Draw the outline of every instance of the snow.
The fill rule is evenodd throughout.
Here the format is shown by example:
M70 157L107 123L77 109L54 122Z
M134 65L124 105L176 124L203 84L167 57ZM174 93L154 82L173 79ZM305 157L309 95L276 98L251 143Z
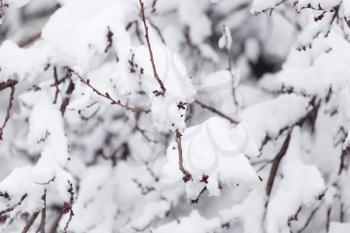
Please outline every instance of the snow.
M308 108L309 99L293 94L288 95L282 95L274 99L268 100L261 104L251 106L244 111L241 118L246 125L248 129L252 132L252 139L259 147L267 134L271 138L275 137L279 134L280 130L293 124L303 117L303 115ZM276 121L277 118L280 121Z
M300 153L300 149L298 147L298 140L300 140L299 130L298 128L293 131L291 137L292 139L288 151L281 168L281 172L283 177L280 182L277 190L273 191L269 204L267 208L266 224L268 232L274 233L283 232L289 232L288 221L289 217L295 215L300 207L306 206L310 206L318 200L318 196L325 190L325 183L320 172L316 166L304 164L299 157Z
M330 223L330 228L329 232L332 233L345 233L350 231L350 224L348 223L331 222Z
M21 7L22 7L30 2L32 0L6 0L6 3L10 5L10 6Z
M181 224L179 224L175 221L165 224L153 230L152 231L152 232L157 233L178 232L189 233L193 232L204 233L208 231L208 229L211 229L219 227L219 223L218 220L214 219L209 220L202 217L198 212L194 210L188 217L184 217L179 219L179 220Z
M103 2L98 2L89 0L89 2L85 1L69 1L52 16L42 31L42 39L43 39L48 51L50 51L52 62L57 63L62 63L68 66L80 66L84 71L88 71L89 66L95 67L98 63L99 59L103 59L107 42L106 36L108 27L123 40L123 47L117 46L122 49L124 46L124 51L117 51L121 53L126 53L125 48L127 48L128 38L122 24L114 26L113 22L123 22L125 13L120 9L125 9L119 2L108 0L103 0ZM96 33L89 33L92 29Z
M347 60L350 55L348 50L344 48L349 48L349 44L335 33L331 33L328 38L320 38L314 41L312 49L304 53L301 53L297 51L292 51L279 74L273 78L267 75L262 82L262 85L266 88L271 90L280 88L282 84L288 87L292 86L296 91L310 95L318 94L322 96L326 96L331 85L334 90L340 90L347 81L348 73L348 69L345 63L339 62L339 59L343 60ZM334 64L331 66L328 64Z
M135 50L135 61L144 70L140 77L142 85L152 102L151 110L155 125L158 130L171 129L185 129L185 109L181 109L176 106L181 102L188 104L192 102L196 91L191 81L188 77L187 71L184 65L176 53L177 52L172 51L160 44L152 46L155 62L157 65L157 71L164 85L167 89L165 96L155 96L153 92L159 89L159 83L155 80L151 64L149 60L148 49L144 46L137 47Z
M236 0L211 1L207 0L143 0L145 21L142 21L139 0L60 0L52 1L6 0L4 10L4 23L0 29L0 128L9 116L0 145L0 232L21 232L33 214L39 213L28 232L36 231L43 223L46 231L83 233L136 232L215 232L250 233L325 232L329 221L329 233L349 232L350 200L349 173L350 109L349 65L350 55L349 34L350 5L348 1L334 0ZM22 42L31 39L28 32L38 33L39 37L24 46ZM9 78L18 82L7 87ZM148 34L146 38L144 24L148 24Z
M220 49L224 49L229 50L231 48L232 44L232 38L230 30L225 24L223 27L223 34L220 38L218 42L218 45Z
M25 80L32 81L40 74L40 72L44 69L46 56L44 51L39 48L23 49L18 47L14 42L10 41L6 41L1 44L0 49L0 65L1 69L0 74L0 81L5 81L5 76L19 81Z
M184 166L192 176L196 182L200 181L204 175L209 176L208 182L204 185L208 190L210 195L220 195L219 182L229 185L233 185L237 182L247 182L253 184L257 182L258 178L254 170L243 153L248 148L249 135L244 128L239 134L234 134L235 129L229 122L224 119L216 117L213 117L200 125L188 128L184 132L182 138L182 147L184 162ZM174 142L168 147L167 154L168 161L164 168L168 174L166 178L173 180L181 180L183 175L178 168L178 150ZM189 197L195 197L197 186L192 184L187 185ZM194 193L190 190L195 188Z

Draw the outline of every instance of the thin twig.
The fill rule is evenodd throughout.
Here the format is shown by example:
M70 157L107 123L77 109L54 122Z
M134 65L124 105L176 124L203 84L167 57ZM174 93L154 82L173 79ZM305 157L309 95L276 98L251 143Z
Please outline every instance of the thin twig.
M74 200L74 191L73 184L69 181L68 180L69 187L68 192L70 195L70 199L69 204L67 203L66 202L63 208L63 213L68 210L69 212L69 217L65 225L64 229L64 233L66 233L68 232L68 228L71 221L74 215L74 213L72 209L72 207Z
M17 81L15 80L8 80L8 81L1 83L0 84L0 91L1 91L7 88L10 88L11 90L9 98L8 105L5 118L3 123L1 127L0 128L0 142L3 138L3 131L6 126L8 121L9 121L10 115L11 110L13 106L14 96L15 90L15 86L17 83Z
M53 103L56 104L57 102L57 100L59 92L58 81L59 83L58 79L57 68L55 65L53 69L54 82L55 90L55 94Z
M326 217L326 233L328 233L330 229L331 214L331 212L332 208L330 206L327 210Z
M25 38L18 42L18 46L22 48L28 45L29 45L41 37L41 31L40 31L36 33L26 38Z
M274 159L272 163L272 165L267 183L266 190L267 197L268 196L270 196L278 169L280 163L282 159L285 155L288 149L291 137L291 132L290 130L280 150Z
M107 40L107 45L104 52L107 53L110 48L112 47L113 43L113 36L114 34L111 30L109 26L107 28L107 36L106 34Z
M66 96L63 100L60 108L60 111L63 117L64 113L65 115L66 108L68 105L70 101L70 96L74 90L75 88L75 86L72 80L70 78L70 81L67 88L66 92Z
M46 190L45 188L44 193L42 197L43 203L44 201L44 206L41 211L41 221L39 226L38 233L40 230L40 233L45 233L46 217Z
M0 217L7 213L8 213L14 210L16 207L21 205L24 200L28 195L29 194L24 194L21 198L19 202L12 206L7 208L7 209L0 211Z
M39 214L38 210L36 213L35 211L29 219L22 231L22 233L27 233L30 228L33 224Z
M132 112L138 113L136 112L143 112L148 113L152 110L138 107L131 107L127 104L123 104L120 100L116 100L112 98L108 92L103 93L90 84L90 80L88 79L86 80L83 78L76 72L72 70L72 73L76 75L80 80L80 81L86 85L98 95L107 99L110 101L112 105L117 105Z
M64 214L61 210L57 217L54 221L49 231L49 233L56 233L57 231L58 226L60 221L62 218Z
M203 108L208 110L226 119L232 123L237 124L240 122L236 120L235 120L232 118L228 116L222 112L202 102L196 99L195 102L197 104Z
M318 210L319 210L320 206L317 206L311 213L306 221L303 226L298 232L299 233L303 232L309 225L311 221L315 215Z
M139 0L140 6L141 6L140 13L141 19L142 19L145 31L145 37L147 44L148 49L151 63L154 76L155 80L156 79L160 86L161 90L160 92L158 91L153 92L157 95L164 95L166 91L166 89L161 79L160 78L156 69L153 53L149 37L148 27L146 21L144 9L144 3L141 1L143 0Z
M179 131L178 128L175 133L176 133L175 138L175 142L176 140L178 150L179 164L179 168L181 172L182 172L184 176L183 178L184 182L186 182L192 179L192 175L184 168L183 161L183 155L181 139L182 135Z

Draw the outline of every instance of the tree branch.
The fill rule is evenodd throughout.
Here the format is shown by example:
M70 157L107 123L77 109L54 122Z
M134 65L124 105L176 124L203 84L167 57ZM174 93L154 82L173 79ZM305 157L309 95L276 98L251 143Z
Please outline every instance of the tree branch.
M18 83L16 82L18 81L9 79L8 81L0 83L0 91L1 91L7 88L10 88L11 90L9 98L8 105L6 112L6 115L3 123L1 127L0 128L0 141L3 140L3 131L6 126L8 121L10 117L10 113L13 106L14 97L15 89L15 85Z
M192 175L186 170L183 164L183 157L182 144L181 139L182 135L179 131L177 128L176 132L175 139L177 146L178 150L179 164L179 168L181 172L182 172L184 176L183 178L184 182L186 182L192 179Z
M197 99L195 101L196 105L197 104L203 108L208 110L226 119L232 123L237 124L240 122L236 120L235 120L232 118L228 116L222 112L202 102Z
M291 137L291 129L285 139L283 144L280 150L274 159L272 163L272 165L267 183L266 189L266 193L269 197L270 196L273 186L275 178L276 177L279 165L282 159L285 155L288 149Z
M144 9L144 3L141 1L143 0L139 0L140 6L141 6L140 13L141 19L142 19L145 31L145 37L147 44L148 49L151 63L154 76L154 77L160 86L161 90L162 91L155 91L154 93L157 95L164 95L166 91L166 89L161 79L160 78L156 69L153 53L149 37L148 27L146 21Z
M30 228L33 224L39 214L38 210L37 212L34 212L31 217L30 217L23 230L22 229L22 233L27 233Z
M59 83L58 79L57 68L55 65L53 69L54 82L55 90L55 94L53 103L56 104L57 102L58 94L59 92L58 81Z
M44 201L44 206L41 211L41 220L38 231L40 231L40 233L45 233L46 217L46 190L45 188L44 193L42 197L43 203Z
M138 113L136 112L143 112L148 113L152 110L136 107L132 107L127 104L123 104L120 100L116 100L112 98L108 92L104 93L103 93L90 84L90 80L89 79L85 80L76 72L73 70L71 70L73 74L75 74L80 80L80 81L86 85L98 95L107 99L110 101L112 105L117 105L132 112Z

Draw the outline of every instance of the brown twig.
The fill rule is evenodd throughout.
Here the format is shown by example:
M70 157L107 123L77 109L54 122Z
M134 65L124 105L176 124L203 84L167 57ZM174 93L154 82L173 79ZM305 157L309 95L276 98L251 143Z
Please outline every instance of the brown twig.
M150 24L157 33L163 44L166 45L165 39L163 35L162 34L161 30L150 20L149 21Z
M311 213L308 218L304 224L302 228L299 229L298 233L300 233L304 231L309 225L311 221L317 212L319 210L320 206L317 206Z
M3 138L3 133L5 127L6 127L8 120L9 122L10 114L11 110L13 106L14 97L15 89L15 85L18 83L16 82L18 81L9 79L8 81L0 83L0 91L1 91L7 88L10 88L11 90L9 98L8 105L5 118L3 123L1 127L0 128L0 142Z
M10 79L4 82L1 82L0 85L0 91L1 91L8 88L16 85L17 83L17 81L15 80Z
M68 105L70 101L70 96L75 88L75 86L72 80L70 78L70 81L66 91L66 95L68 95L63 99L60 109L60 111L62 115L63 116L65 112L66 108Z
M144 2L143 4L142 0L139 0L140 6L141 6L140 13L141 19L142 19L145 31L145 37L147 44L148 49L151 63L154 76L160 86L161 90L162 91L155 91L154 93L157 95L164 95L166 91L166 89L161 79L160 78L156 69L153 53L149 37L148 27L146 21L144 9Z
M24 200L28 195L29 194L24 194L21 198L19 202L12 206L7 208L4 210L0 211L0 217L9 212L13 211L16 207L21 205Z
M346 158L348 154L349 156L349 150L348 146L345 148L341 148L340 164L339 167L338 171L338 175L342 175L340 174L344 171L343 170L347 168L346 163ZM345 133L345 140L348 136L348 133Z
M120 100L116 100L112 98L108 92L103 93L97 89L93 86L91 84L89 79L85 80L85 79L81 77L81 75L76 72L72 70L72 73L76 75L80 80L80 81L86 85L98 95L107 99L111 102L112 105L117 105L132 112L136 112L134 113L141 112L148 113L152 110L138 107L131 107L127 104L123 104Z
M58 95L60 91L59 90L58 84L59 80L58 79L57 68L58 67L54 66L53 71L54 82L55 90L55 94L53 103L56 104L57 102Z
M232 123L237 124L240 122L236 120L235 120L232 118L228 116L222 112L202 102L196 99L195 102L197 104L203 108L208 110L226 119Z
M328 233L330 229L331 214L331 212L332 208L330 206L327 210L326 217L326 233Z
M44 206L41 211L41 220L38 231L40 231L40 233L45 233L46 217L46 190L45 188L44 193L42 197L43 203L44 201Z
M107 40L107 45L104 52L107 53L110 48L112 47L113 41L113 36L114 34L111 30L109 26L107 28L107 36L106 34Z
M41 31L38 32L34 34L29 36L30 37L25 38L18 42L18 46L21 47L21 48L26 46L32 43L41 37Z
M281 0L281 1L276 3L274 6L263 9L259 11L254 12L255 16L256 15L267 12L268 10L270 15L271 15L274 8L275 8L281 5L285 2L287 1L285 0Z
M179 164L179 168L181 172L182 172L184 176L183 178L184 182L186 182L192 179L192 175L184 168L183 161L183 157L182 144L181 139L182 135L179 131L178 128L175 133L175 139L177 146L178 150Z
M291 132L290 130L288 134L286 137L282 146L280 150L274 159L272 163L272 165L267 183L266 190L267 197L268 196L270 196L278 169L280 163L282 159L285 155L288 149L291 137Z
M38 210L37 212L34 212L30 218L29 217L28 221L22 231L22 233L27 233L30 228L33 224L39 214Z
M54 221L49 231L49 233L56 233L57 231L58 225L59 227L59 223L62 218L64 214L61 210L58 215Z
M74 200L74 191L73 184L69 181L68 180L69 187L68 192L70 195L70 199L69 204L67 203L65 203L62 211L63 213L67 213L69 210L69 217L65 225L64 229L64 233L66 233L68 232L68 228L71 221L74 215L74 213L72 209L72 207Z
M206 187L207 186L203 187L201 191L199 193L196 198L190 200L190 204L198 204L200 198L207 189Z

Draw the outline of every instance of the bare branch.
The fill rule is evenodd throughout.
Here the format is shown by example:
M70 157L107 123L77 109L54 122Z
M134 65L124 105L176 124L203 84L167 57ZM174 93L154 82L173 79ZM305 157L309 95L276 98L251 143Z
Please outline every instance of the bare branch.
M65 112L66 108L68 105L70 101L70 96L74 90L75 88L75 86L72 80L70 79L70 81L66 91L66 96L63 100L61 104L60 111L62 115L63 116ZM71 75L71 71L70 70L66 71L68 72L66 76L70 78Z
M41 220L38 231L40 231L40 233L45 233L46 217L46 190L45 188L44 193L42 197L43 203L44 201L44 206L41 211Z
M112 98L108 92L104 93L103 93L90 84L90 80L89 79L85 80L76 72L72 70L72 73L76 75L80 80L80 81L86 85L91 89L98 95L107 99L112 102L110 103L113 105L117 105L132 112L138 113L136 112L143 112L148 113L152 110L138 107L132 107L127 104L123 104L120 100L116 100Z
M140 13L141 19L142 19L145 31L145 37L147 44L148 49L151 63L154 76L154 77L160 85L161 91L154 92L156 93L154 94L159 93L160 95L164 95L166 91L166 89L163 83L160 78L156 69L153 53L149 37L148 27L146 21L144 9L144 2L143 4L142 0L139 0L140 6L141 6Z
M1 127L0 128L0 142L3 138L3 131L6 126L8 121L9 121L10 115L11 110L13 106L14 97L15 89L15 85L18 83L16 82L18 81L9 79L8 81L1 83L0 84L0 91L1 91L7 88L10 88L11 90L9 98L8 105L5 118L3 123Z
M112 47L113 41L113 36L114 34L111 30L109 26L107 28L107 36L106 34L107 40L107 45L104 52L107 53L110 48Z
M179 131L178 128L175 133L176 133L175 138L175 142L176 140L178 150L179 164L179 168L181 172L182 172L184 176L183 178L184 182L186 182L192 179L192 175L184 168L183 161L183 155L181 139L182 135Z
M18 46L22 48L28 45L29 45L41 37L41 31L38 32L27 37L18 42Z
M67 203L65 203L62 210L63 214L69 212L69 217L65 225L64 229L64 233L66 233L68 232L68 228L71 221L74 215L74 213L72 209L72 207L74 200L74 191L73 184L69 181L68 180L69 187L68 192L70 195L70 199L69 204Z
M57 68L55 65L53 69L54 82L55 90L55 94L53 103L56 104L57 102L57 101L59 90L58 84L59 80L58 79Z
M235 120L232 118L228 116L222 112L202 102L197 99L195 101L196 105L197 104L203 108L208 110L226 119L232 123L237 124L240 122L236 120Z
M282 146L280 150L274 159L272 163L272 167L271 168L269 177L267 183L266 189L266 193L269 197L270 196L273 186L275 178L276 177L279 165L282 159L285 155L288 149L291 137L291 132L290 130L288 134L286 137Z
M24 194L21 198L19 202L12 206L7 208L4 210L0 211L0 217L7 213L8 213L14 210L16 207L21 205L24 200L28 195L29 194Z
M28 232L30 228L33 224L39 214L39 212L34 212L31 217L30 217L23 230L22 229L22 233L26 233Z

